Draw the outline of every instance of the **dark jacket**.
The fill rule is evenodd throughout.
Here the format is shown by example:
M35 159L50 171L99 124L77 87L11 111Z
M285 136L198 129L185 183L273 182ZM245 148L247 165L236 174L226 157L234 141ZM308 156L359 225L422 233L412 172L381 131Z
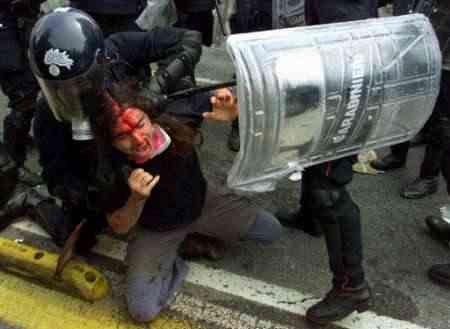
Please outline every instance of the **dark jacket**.
M72 0L71 5L76 8L78 8L89 13L107 15L136 15L140 13L145 7L148 1L144 0L106 0Z
M230 26L233 34L236 33L244 33L258 31L268 30L272 28L272 0L236 0L236 14L230 19Z
M2 12L3 13L10 13L11 5L11 3L14 1L12 0L0 0L0 16Z
M215 0L175 0L175 2L177 9L185 13L191 13L200 12L211 11L215 6Z
M14 0L0 0L0 24L2 24L2 28L13 27L17 27L17 18L20 17L35 19L37 18L40 9L40 5L46 0L38 0L29 2L25 1L24 3L17 2L13 4Z
M365 19L373 17L377 17L377 0L305 0L305 17L307 25L323 24Z

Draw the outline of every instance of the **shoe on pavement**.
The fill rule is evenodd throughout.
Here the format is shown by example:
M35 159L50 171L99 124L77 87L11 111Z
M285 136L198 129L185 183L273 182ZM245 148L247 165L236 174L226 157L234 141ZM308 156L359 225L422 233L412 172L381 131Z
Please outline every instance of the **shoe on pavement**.
M450 241L450 224L442 219L441 217L437 216L428 216L425 220L427 226L432 234L441 240L448 241Z
M428 271L428 275L431 280L436 283L450 287L450 264L438 264L430 267Z
M406 163L406 161L402 159L397 159L399 158L395 157L392 153L380 159L375 160L370 163L373 168L377 170L383 171L387 171L404 167Z
M326 297L308 309L306 313L306 318L310 321L317 324L322 325L328 324L329 322L341 320L355 311L363 312L369 309L371 305L371 292L368 283L366 282L356 287L333 287L332 290L327 293Z
M419 199L429 195L431 195L437 192L439 184L439 180L437 177L427 178L421 178L419 177L405 187L404 187L400 194L403 198L412 199Z

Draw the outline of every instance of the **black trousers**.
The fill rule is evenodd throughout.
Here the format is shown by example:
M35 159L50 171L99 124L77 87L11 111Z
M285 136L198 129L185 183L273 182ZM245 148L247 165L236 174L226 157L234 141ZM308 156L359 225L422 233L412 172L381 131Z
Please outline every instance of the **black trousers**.
M4 125L4 140L6 149L11 157L20 165L25 161L26 153L26 146L29 140L28 134L30 129L31 121L34 113L36 97L39 90L38 84L31 72L26 54L27 50L28 40L32 24L32 22L22 21L20 28L17 20L8 19L8 23L3 26L0 30L0 42L2 53L2 61L0 61L0 85L4 94L8 97L11 111L5 118Z
M410 10L414 9L414 5L415 1L413 0L394 0L393 3L393 14L397 16L398 15L403 15L408 14Z
M441 144L442 155L440 159L441 166L443 175L447 185L447 191L450 196L450 71L442 71L441 89L439 95L437 112L438 114L436 128Z
M362 265L362 243L360 213L359 208L353 200L346 189L346 185L352 180L352 158L344 158L314 166L306 169L303 177L301 207L311 214L311 218L315 218L319 221L324 233L329 258L330 268L333 273L333 283L338 286L346 285L355 287L363 282L365 277ZM377 16L377 0L348 1L328 0L305 0L305 17L307 25L323 24L369 18Z
M360 210L347 191L345 186L352 180L352 159L346 158L318 165L306 169L302 181L302 196L300 201L303 218L318 220L324 233L329 259L329 265L332 272L334 285L345 285L356 286L364 282L364 271L362 265L363 258L361 229Z
M442 71L441 88L433 113L423 129L423 132L429 136L429 142L426 147L424 157L421 165L419 177L422 178L431 178L438 177L441 171L448 171L448 166L444 165L443 160L447 155L446 149L448 146L448 122L450 107L449 94L450 90L449 83L449 71ZM402 161L406 161L410 145L409 141L391 147L392 154Z

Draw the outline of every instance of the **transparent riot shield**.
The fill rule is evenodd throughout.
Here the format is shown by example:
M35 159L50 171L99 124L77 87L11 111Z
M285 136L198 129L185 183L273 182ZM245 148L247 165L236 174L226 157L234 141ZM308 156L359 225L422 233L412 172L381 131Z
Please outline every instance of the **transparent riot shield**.
M243 191L265 191L274 189L276 181L282 177L312 165L358 153L362 150L377 148L406 141L415 135L425 123L433 109L439 89L441 64L441 54L436 36L428 18L420 14L334 24L278 30L229 36L227 47L235 65L238 84L237 89L240 111L240 133L241 149L236 158L228 177L228 183L231 188Z
M305 25L304 4L304 0L273 0L272 20L272 24L274 29L280 29L284 28L301 26Z

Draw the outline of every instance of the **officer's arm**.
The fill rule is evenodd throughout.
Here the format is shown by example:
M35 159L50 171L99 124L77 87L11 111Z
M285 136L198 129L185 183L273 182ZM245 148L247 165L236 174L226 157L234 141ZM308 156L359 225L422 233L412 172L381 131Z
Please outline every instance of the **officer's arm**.
M149 32L127 32L115 34L108 38L107 43L107 47L109 45L119 53L122 58L135 67L141 67L153 62L159 62L161 69L157 71L155 82L160 91L165 94L172 89L182 76L193 75L195 65L199 62L201 54L201 35L199 32L168 27L169 28L156 28Z

